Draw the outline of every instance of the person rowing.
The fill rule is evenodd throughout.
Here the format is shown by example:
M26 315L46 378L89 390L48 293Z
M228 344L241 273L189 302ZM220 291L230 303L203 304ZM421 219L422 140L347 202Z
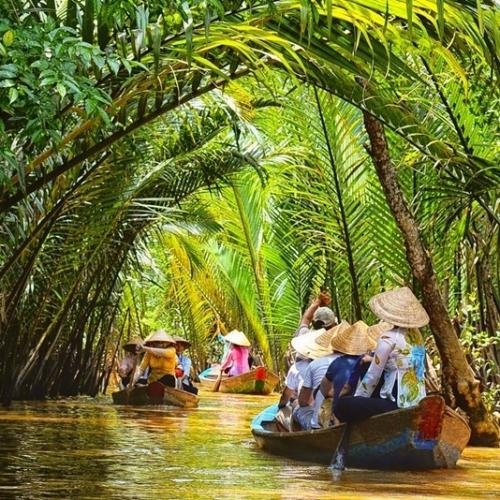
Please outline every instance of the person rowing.
M226 335L225 336L225 341L229 343L229 349L226 356L223 360L220 369L221 373L227 373L228 376L236 376L250 371L249 362L248 362L250 342L243 332L237 330L233 330Z
M175 373L175 369L178 363L175 347L176 343L173 337L162 330L158 330L152 334L150 338L144 343L143 349L145 352L140 368L143 374L149 369L147 381L150 385L153 382L159 382L166 386L175 387L176 383Z

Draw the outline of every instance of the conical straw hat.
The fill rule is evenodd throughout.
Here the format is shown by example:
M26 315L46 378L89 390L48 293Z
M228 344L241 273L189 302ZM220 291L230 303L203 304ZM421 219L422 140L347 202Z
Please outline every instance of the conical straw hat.
M315 343L318 338L326 333L325 329L320 329L318 330L312 330L307 333L294 337L291 341L292 346L298 354L310 359L316 359L332 353L331 347L325 348Z
M368 335L373 341L378 342L378 340L381 334L393 328L393 325L389 323L382 321L374 325L368 327Z
M371 339L368 334L368 325L361 320L346 328L338 331L337 335L334 336L331 342L331 346L332 350L344 353L350 355L360 355L372 350L376 347L376 342Z
M151 336L145 341L145 345L147 345L153 342L167 342L175 345L175 341L173 337L165 332L164 330L159 330L154 332L153 332Z
M174 336L174 339L176 343L181 343L186 344L187 347L191 346L191 342L188 340L182 337L178 336Z
M137 346L141 346L143 343L143 339L137 336L129 340L124 344L123 343L123 348L125 349Z
M369 302L370 307L378 318L394 325L409 328L417 328L425 326L429 321L429 316L423 307L413 293L408 287L402 287L381 293L373 297Z
M339 324L322 333L316 338L315 342L321 347L325 349L331 350L331 342L334 337L340 332L351 326L345 319Z
M226 335L225 336L225 340L235 345L241 346L244 347L249 347L251 344L243 332L237 330L233 330Z

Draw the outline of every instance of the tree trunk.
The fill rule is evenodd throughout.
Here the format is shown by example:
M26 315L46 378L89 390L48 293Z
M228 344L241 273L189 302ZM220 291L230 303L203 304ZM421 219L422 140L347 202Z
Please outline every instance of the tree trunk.
M499 437L499 426L488 412L481 398L479 383L467 361L452 324L446 307L441 295L430 257L424 245L415 219L408 206L397 179L395 170L390 159L388 147L383 126L378 120L364 111L364 121L371 145L371 155L388 203L404 239L407 257L414 276L421 288L423 297L423 304L430 317L430 327L434 336L442 360L443 372L443 385L447 402L451 406L459 406L468 414L472 431L471 444L484 445L497 445Z

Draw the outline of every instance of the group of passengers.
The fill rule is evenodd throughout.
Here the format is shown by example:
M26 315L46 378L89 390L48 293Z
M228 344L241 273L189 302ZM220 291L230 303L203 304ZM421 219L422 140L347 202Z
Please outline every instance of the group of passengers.
M132 339L123 346L125 355L118 367L118 373L121 378L121 385L122 389L133 387L137 385L144 385L159 382L168 387L175 387L195 394L199 391L192 383L190 375L191 369L191 360L185 352L191 344L186 338L168 335L163 329L155 332L145 341L138 337Z
M427 313L409 288L403 287L378 294L369 301L370 308L381 322L370 326L359 320L352 325L346 321L338 322L332 310L328 307L330 300L328 293L322 292L306 311L291 343L297 354L294 363L289 369L279 404L276 419L280 429L289 431L315 429L343 422L351 422L400 408L415 406L425 395L425 382L424 377L425 355L423 340L418 328L425 326L429 320ZM327 409L325 413L324 398L330 398Z

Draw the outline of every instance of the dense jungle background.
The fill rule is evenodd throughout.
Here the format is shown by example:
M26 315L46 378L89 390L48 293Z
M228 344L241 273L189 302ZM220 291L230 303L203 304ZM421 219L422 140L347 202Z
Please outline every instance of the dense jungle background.
M488 444L498 441L498 426L492 413L499 410L499 147L499 15L494 1L268 0L264 1L0 0L0 396L6 405L12 400L99 393L106 388L120 345L135 334L144 337L158 327L188 337L196 370L216 359L215 335L220 328L244 330L267 364L282 372L287 345L304 309L323 287L332 293L334 310L340 319L375 321L367 307L368 298L384 289L408 283L422 299L432 319L424 333L447 401L469 414L475 441Z

